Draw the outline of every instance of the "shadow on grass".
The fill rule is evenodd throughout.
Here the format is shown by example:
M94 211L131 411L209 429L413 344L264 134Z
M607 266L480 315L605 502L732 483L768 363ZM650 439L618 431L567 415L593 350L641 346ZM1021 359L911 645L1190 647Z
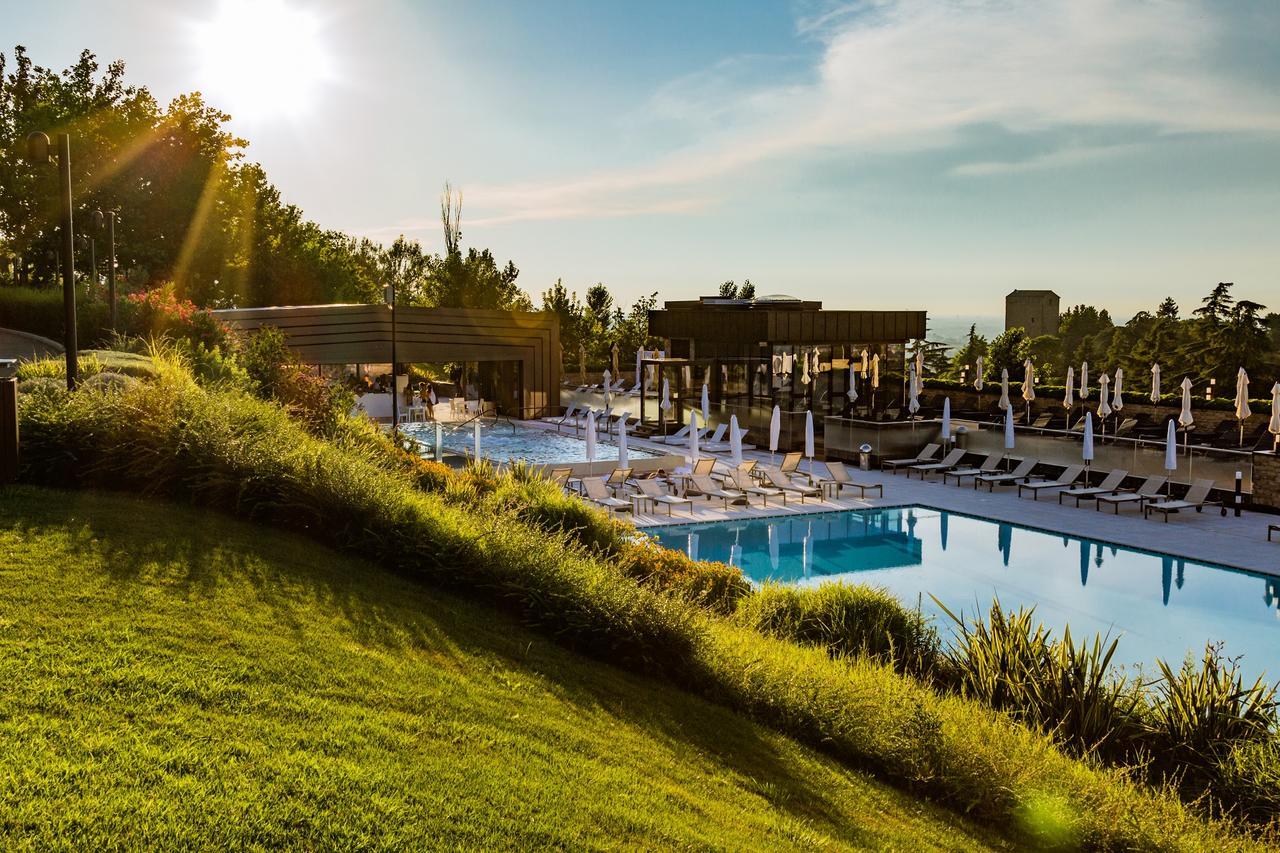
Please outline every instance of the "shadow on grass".
M511 670L537 677L549 692L587 711L602 712L642 730L674 752L687 755L690 747L751 780L745 787L799 820L820 822L850 843L874 843L875 836L840 819L832 791L819 789L796 772L757 726L725 709L663 683L611 667L560 648L500 612L334 552L297 535L263 529L213 512L93 492L57 492L32 488L0 489L0 527L25 535L63 536L70 552L97 554L110 578L120 586L149 577L161 566L183 566L182 576L168 575L173 593L194 602L210 599L223 581L247 582L282 631L301 635L308 611L317 604L340 614L360 643L392 650L409 647L454 660L477 654L500 658ZM812 760L839 776L849 776L852 771L816 753Z

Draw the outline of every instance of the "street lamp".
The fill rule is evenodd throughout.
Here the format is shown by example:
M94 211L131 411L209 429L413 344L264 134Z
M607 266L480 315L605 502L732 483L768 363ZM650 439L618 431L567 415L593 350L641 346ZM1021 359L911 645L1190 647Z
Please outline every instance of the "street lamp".
M398 389L396 364L397 358L396 300L395 283L385 286L385 298L391 312L391 384L392 406L392 431L393 439L398 441Z
M74 243L73 204L70 165L70 134L58 134L56 158L59 168L59 192L61 208L61 258L64 304L64 341L68 390L75 390L78 378L78 352L76 334L76 304L74 278ZM27 159L34 164L48 163L55 159L49 138L44 132L36 131L27 136Z
M107 231L109 256L108 261L108 295L110 310L110 325L113 333L116 333L117 320L116 265L115 229L117 220L115 211L108 211L107 216Z

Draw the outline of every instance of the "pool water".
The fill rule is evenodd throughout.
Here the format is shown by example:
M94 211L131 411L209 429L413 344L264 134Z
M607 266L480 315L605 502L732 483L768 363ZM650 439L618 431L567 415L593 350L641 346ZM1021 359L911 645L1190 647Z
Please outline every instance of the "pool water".
M1101 634L1120 638L1115 663L1141 665L1149 673L1158 657L1176 666L1188 653L1200 657L1206 641L1221 642L1228 657L1242 656L1241 667L1246 674L1280 679L1280 579L979 518L917 506L671 526L655 531L660 543L699 559L733 563L753 580L809 585L836 580L884 587L910 607L920 605L946 637L954 626L929 595L968 619L998 598L1004 607L1035 606L1037 617L1059 637L1068 624L1075 639Z
M582 438L540 429L516 426L507 421L496 424L483 424L481 430L481 456L496 463L518 460L536 464L566 464L586 461L586 442ZM468 424L451 430L447 427L442 429L442 443L445 450L470 455L474 453L474 439L473 426ZM403 431L420 442L425 456L433 456L435 441L435 424L416 423L402 427ZM596 461L618 460L617 445L599 439L596 445ZM629 459L652 457L656 455L629 445L628 452Z

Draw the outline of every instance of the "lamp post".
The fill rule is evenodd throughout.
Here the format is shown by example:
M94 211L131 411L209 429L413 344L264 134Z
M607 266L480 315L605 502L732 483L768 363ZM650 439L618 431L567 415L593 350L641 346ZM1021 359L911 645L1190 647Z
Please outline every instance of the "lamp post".
M90 287L89 292L91 297L98 284L98 269L96 261L96 235L102 231L104 224L104 218L101 210L94 210L90 215L89 243L90 251Z
M56 159L59 167L59 191L61 211L61 261L63 284L65 332L64 337L67 385L69 390L75 390L78 378L78 354L76 334L76 305L74 275L74 238L72 190L70 166L70 134L58 134ZM27 136L27 159L33 163L47 163L55 159L55 155L51 154L51 143L47 134L36 130Z
M392 438L398 440L398 389L396 364L397 358L396 300L395 287L394 283L386 286L385 291L385 298L391 312L391 379L392 411Z
M112 332L116 333L117 321L116 286L116 252L115 239L116 215L115 211L108 211L107 216L108 257L108 290L110 325Z

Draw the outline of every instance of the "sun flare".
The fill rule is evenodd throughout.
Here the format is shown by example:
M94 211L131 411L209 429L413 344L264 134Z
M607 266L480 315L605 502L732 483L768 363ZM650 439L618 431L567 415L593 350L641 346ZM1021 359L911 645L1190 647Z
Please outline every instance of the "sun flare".
M194 30L199 79L211 101L237 118L258 121L279 117L298 117L313 109L326 83L334 78L332 58L323 40L321 21L314 13L291 6L282 0L221 0L212 18L196 23Z

